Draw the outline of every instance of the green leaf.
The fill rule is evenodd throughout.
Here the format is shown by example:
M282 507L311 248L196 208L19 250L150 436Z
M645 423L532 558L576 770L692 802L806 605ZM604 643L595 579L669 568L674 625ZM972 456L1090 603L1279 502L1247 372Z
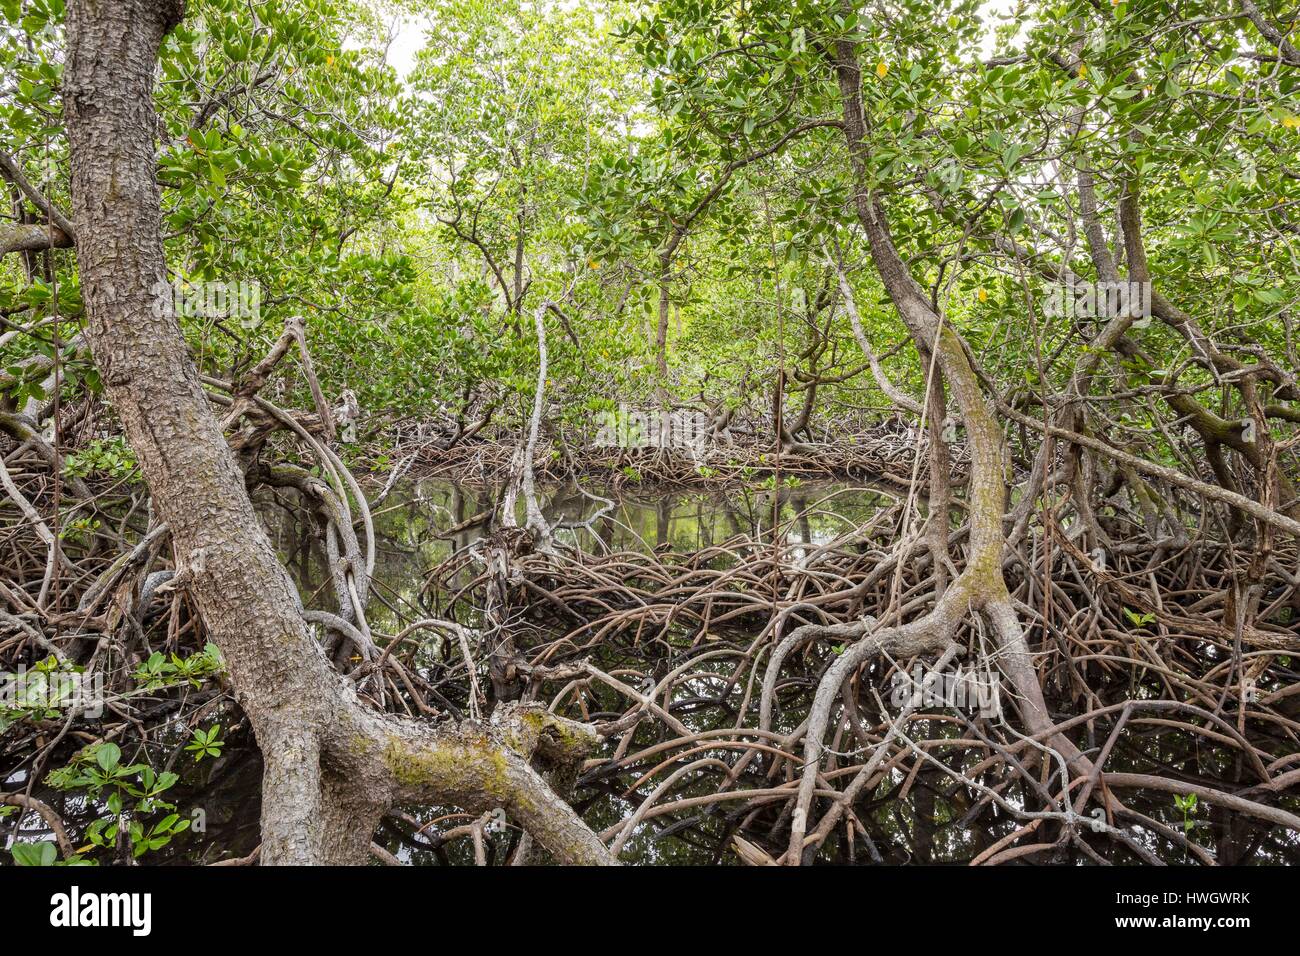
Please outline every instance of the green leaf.
M106 772L112 771L120 762L121 750L117 745L110 742L102 744L96 749L95 756L96 763Z
M21 843L13 845L11 852L16 865L20 866L47 867L55 864L58 857L57 847L54 843L49 841L37 843Z

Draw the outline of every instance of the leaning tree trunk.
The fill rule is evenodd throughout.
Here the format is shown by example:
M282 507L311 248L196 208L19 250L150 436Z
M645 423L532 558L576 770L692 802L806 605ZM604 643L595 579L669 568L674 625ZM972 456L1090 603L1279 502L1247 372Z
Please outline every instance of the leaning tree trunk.
M879 627L870 619L834 629L813 624L787 635L770 656L765 680L771 685L782 658L796 642L816 632L855 640L821 676L808 717L803 768L784 862L795 865L825 839L837 816L828 812L810 834L810 815L832 709L841 687L861 665L885 652L897 659L956 650L951 640L970 613L980 614L997 640L999 665L1015 690L1017 709L1031 732L1043 739L1072 774L1089 772L1092 764L1065 734L1055 731L1021 625L1002 575L1007 458L1002 432L960 335L938 315L897 251L883 205L869 186L870 145L861 89L861 72L854 40L838 40L829 51L841 96L843 128L854 186L853 205L866 235L873 265L891 301L921 355L932 356L937 371L950 389L967 430L971 459L968 487L969 537L965 566L959 576L937 597L932 611L916 619ZM762 729L768 730L768 717L762 716Z
M1007 462L1003 433L959 333L940 318L898 252L890 232L888 218L878 196L867 186L870 163L869 133L861 90L861 70L854 41L842 40L835 44L834 63L844 116L843 128L854 182L853 204L868 240L872 261L888 296L922 355L932 354L943 381L950 386L966 428L971 458L968 505L970 515L967 565L955 584L967 610L980 610L997 638L1000 650L999 664L1015 688L1017 709L1034 734L1047 734L1052 724L1021 625L1010 598L1002 572ZM1090 769L1090 765L1066 735L1054 732L1046 740L1071 767ZM941 598L935 613L947 603Z
M591 731L547 715L515 710L491 727L435 728L368 711L329 663L301 616L300 598L255 515L244 481L200 384L169 296L161 239L160 191L156 181L154 79L159 44L184 14L181 0L71 0L67 9L68 54L63 86L72 171L71 190L77 254L92 353L151 492L157 513L170 528L180 581L192 594L206 628L227 661L236 698L248 715L264 758L261 860L267 863L359 862L367 856L375 824L392 802L446 801L471 809L504 807L561 861L609 862L607 850L568 806L554 795L527 761L536 750L571 760L574 741L593 743Z
M270 861L303 862L311 857L308 823L284 812L286 804L314 814L318 788L309 766L316 761L313 731L323 722L325 701L309 691L325 678L323 657L302 651L308 640L294 588L254 515L240 472L211 412L185 345L171 301L160 238L160 199L155 177L154 69L161 38L181 19L180 2L77 2L67 9L68 54L64 91L71 155L73 216L79 238L77 257L88 320L87 336L108 393L148 482L157 512L170 528L180 576L193 593L208 631L226 655L237 697L251 719L266 760L262 857ZM256 696L241 692L257 684Z

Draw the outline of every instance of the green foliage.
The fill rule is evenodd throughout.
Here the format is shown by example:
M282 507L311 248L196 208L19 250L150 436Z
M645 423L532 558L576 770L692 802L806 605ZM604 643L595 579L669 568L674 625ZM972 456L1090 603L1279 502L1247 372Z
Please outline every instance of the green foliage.
M0 672L0 686L5 689L4 697L0 699L0 734L17 723L25 720L37 721L58 719L68 707L76 703L82 687L80 677L84 672L84 667L61 661L51 656L36 663L23 673Z
M206 730L197 727L193 732L191 742L186 745L185 750L192 753L196 762L210 756L219 757L225 742L219 739L220 725L216 724Z
M208 643L203 651L195 653L183 658L175 654L165 655L161 652L155 652L135 669L133 677L146 690L154 690L186 683L196 689L205 681L221 673L225 667L219 650L214 644Z
M64 859L59 858L57 844L47 841L33 843L15 843L10 850L15 866L38 867L61 866L81 866L94 865L92 861L87 860L79 853L73 854Z
M137 466L135 455L120 435L109 439L95 439L66 457L64 463L64 475L83 478L98 474L114 479L121 479L133 473Z
M1195 793L1175 794L1174 799L1176 808L1180 810L1182 814L1184 832L1190 834L1195 824L1192 818L1196 812L1198 804L1198 799Z
M165 847L173 838L189 829L191 822L177 815L175 805L165 800L162 796L176 784L178 775L169 771L159 773L146 763L123 764L121 748L111 742L102 742L82 749L68 765L50 773L45 780L48 785L63 791L82 792L101 805L101 814L87 826L86 837L88 845L81 853L96 849L111 852L118 846L119 835L123 834L134 858L138 858L147 852ZM164 812L161 819L151 822L144 818Z
M232 0L198 0L162 46L156 98L166 257L177 282L253 282L262 294L256 315L186 314L183 328L209 374L229 379L264 355L290 316L301 315L327 396L350 389L375 427L395 417L466 425L490 411L503 427L517 427L529 412L538 356L529 311L546 298L563 304L564 318L548 313L550 419L567 435L585 435L602 403L688 402L754 419L769 415L777 370L786 370L785 408L795 413L811 395L797 375L824 379L811 411L856 420L891 407L864 368L830 264L845 263L866 336L888 359L889 377L915 397L926 373L874 275L854 204L855 173L844 138L842 96L831 53L846 43L859 58L868 135L858 175L887 208L893 237L916 277L977 355L996 356L983 369L1011 403L1028 407L1069 380L1098 328L1093 319L1044 314L1047 281L1034 262L1070 267L1084 282L1097 278L1079 227L1080 169L1089 169L1107 230L1130 181L1138 185L1146 253L1156 289L1194 314L1208 340L1287 364L1295 349L1291 318L1300 289L1294 257L1300 79L1271 60L1267 40L1204 0L1181 5L1042 0L1002 17L974 0L906 0L887 18L833 0L668 0L655 4L403 0L399 9L424 45L404 76L384 59L387 11L349 0L258 0L250 10ZM73 254L58 250L41 269L12 256L0 262L0 313L27 330L0 343L0 397L29 412L49 401L56 357L66 399L100 392L102 383L75 337L83 310ZM59 0L5 2L0 67L13 94L0 99L0 145L58 206L70 206L61 96L63 9ZM1123 355L1101 357L1097 389L1201 395L1220 385L1170 322L1136 320ZM1179 463L1152 407L1119 409L1113 439L1165 464ZM126 446L99 441L69 456L68 475L124 478L135 464ZM289 358L272 389L285 404L311 405L304 379ZM64 539L85 540L95 527L71 526ZM1239 403L1215 413L1240 418Z
M1135 627L1141 628L1148 624L1153 623L1156 619L1156 614L1152 613L1143 613L1135 612L1126 607L1122 610L1125 616Z

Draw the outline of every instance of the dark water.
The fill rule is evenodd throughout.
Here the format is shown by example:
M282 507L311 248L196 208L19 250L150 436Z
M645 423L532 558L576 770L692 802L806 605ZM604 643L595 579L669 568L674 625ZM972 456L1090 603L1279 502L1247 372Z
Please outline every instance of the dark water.
M740 535L769 538L775 520L781 524L783 548L796 558L805 546L819 546L859 526L884 505L894 502L894 493L880 486L785 486L778 492L758 488L727 493L587 488L569 487L541 492L546 518L556 526L555 540L595 554L666 549L683 554L714 546ZM452 555L465 550L485 532L481 524L444 538L445 529L456 527L492 507L490 492L441 480L428 480L401 485L375 508L377 544L375 583L383 599L407 611L432 609L419 596L428 571ZM295 520L272 520L274 543L286 557L304 595L316 595L321 608L329 608L329 596L324 588L326 560L318 539ZM380 630L395 623L383 601L375 601L367 608L367 618Z
M818 546L863 523L892 498L880 488L812 486L772 490L754 489L725 494L621 490L617 494L558 489L547 494L547 519L563 523L556 537L589 551L696 551L741 535L768 534L775 519L781 522L785 547ZM1023 824L993 806L979 804L936 768L924 768L910 779L898 771L854 808L871 838L848 845L842 830L824 846L820 859L833 862L964 863ZM257 844L261 760L237 714L212 713L229 728L222 755L196 763L182 749L188 736L180 731L127 758L177 770L182 780L168 795L184 818L193 817L203 831L183 834L143 859L160 863L206 863L249 854ZM471 544L483 529L473 526L446 538L441 534L491 506L484 493L442 481L402 484L375 509L378 546L375 577L377 595L366 615L377 632L392 632L398 614L407 619L436 612L443 597L425 586L429 569ZM1299 835L1202 805L1186 818L1171 794L1125 792L1128 806L1179 830L1189 823L1192 839L1227 863L1300 863ZM741 818L740 801L660 816L641 824L621 854L624 861L649 864L737 864L730 838ZM1123 736L1106 768L1149 773L1154 765L1209 781L1242 779L1237 755L1180 732L1136 725ZM474 859L468 838L440 846L431 835L469 820L449 808L407 808L383 824L375 840L403 861L419 864L471 863ZM274 540L310 605L330 606L319 539L290 507L267 502L263 506ZM599 831L633 814L637 805L622 795L637 775L596 771L582 778L573 800L586 821ZM102 808L38 785L36 792L59 809L78 836ZM693 731L734 724L735 714L703 704L674 712ZM1188 862L1186 851L1143 830L1129 833L1172 865ZM917 721L912 734L932 738L964 736L964 729L953 723ZM519 833L511 830L486 838L489 861L503 863ZM715 792L717 780L700 774L674 791L669 800ZM597 663L608 670L640 663L623 649L597 652ZM745 835L756 842L778 819L776 809L752 819ZM778 714L775 730L791 730L806 714L797 703ZM1132 855L1095 839L1091 844L1116 862L1134 862ZM1061 857L1039 856L1038 862L1088 863L1087 858L1072 850ZM25 839L39 839L39 818L27 814ZM655 742L658 731L648 725L631 750ZM1014 783L1003 794L1015 805L1028 801ZM765 786L761 773L740 780L740 788ZM609 693L609 713L621 712L626 703ZM22 789L25 779L4 781L5 790ZM1102 726L1091 745L1100 746L1110 729ZM1300 802L1292 796L1283 803L1295 813Z

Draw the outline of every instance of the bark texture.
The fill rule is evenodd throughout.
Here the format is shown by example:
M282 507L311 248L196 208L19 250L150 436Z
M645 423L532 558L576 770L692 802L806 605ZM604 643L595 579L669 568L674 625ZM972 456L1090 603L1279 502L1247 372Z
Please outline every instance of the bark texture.
M68 235L57 227L42 224L0 223L0 257L16 252L30 252L53 248L65 248L71 246L72 242Z
M243 479L189 357L167 287L155 155L154 76L159 45L184 12L178 0L72 0L67 7L68 55L63 87L72 165L72 205L89 345L152 494L158 516L170 526L180 582L191 591L209 634L226 659L236 698L249 717L265 759L261 860L272 865L364 861L380 814L395 800L452 802L471 808L504 806L559 859L569 862L608 862L609 853L573 811L553 794L528 762L554 717L514 710L497 727L429 727L370 712L331 665L302 618L300 598L254 513Z

